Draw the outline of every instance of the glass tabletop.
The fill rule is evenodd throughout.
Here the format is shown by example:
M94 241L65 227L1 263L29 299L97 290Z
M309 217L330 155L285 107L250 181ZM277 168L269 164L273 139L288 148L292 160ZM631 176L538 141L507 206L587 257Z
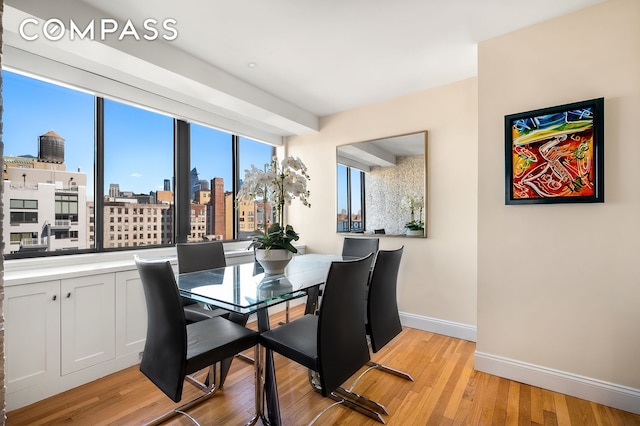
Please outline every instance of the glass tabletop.
M268 275L254 262L188 273L178 274L176 279L180 292L184 296L197 301L245 314L253 313L259 309L306 295L305 290L317 286L324 284L331 262L343 260L343 256L314 254L307 254L294 256L286 268L284 274Z

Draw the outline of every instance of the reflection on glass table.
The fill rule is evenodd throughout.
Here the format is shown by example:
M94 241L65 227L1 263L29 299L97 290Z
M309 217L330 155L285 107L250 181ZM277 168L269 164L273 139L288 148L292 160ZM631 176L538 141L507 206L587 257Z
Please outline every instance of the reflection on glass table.
M176 278L181 293L185 296L201 302L225 308L243 314L249 314L263 308L306 295L306 290L323 284L332 260L342 260L341 256L309 254L294 257L287 267L284 274L269 275L258 271L254 262L182 274L178 274Z

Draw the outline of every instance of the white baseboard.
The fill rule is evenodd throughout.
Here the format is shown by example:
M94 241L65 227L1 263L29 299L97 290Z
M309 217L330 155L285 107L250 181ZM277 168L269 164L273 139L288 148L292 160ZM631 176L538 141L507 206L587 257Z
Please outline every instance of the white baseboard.
M407 313L399 312L401 324L408 327L444 335L465 340L475 342L477 341L477 328L474 326L423 316Z
M591 401L640 415L640 389L636 389L587 377L548 368L515 360L476 351L474 363L474 368L477 370L523 383Z

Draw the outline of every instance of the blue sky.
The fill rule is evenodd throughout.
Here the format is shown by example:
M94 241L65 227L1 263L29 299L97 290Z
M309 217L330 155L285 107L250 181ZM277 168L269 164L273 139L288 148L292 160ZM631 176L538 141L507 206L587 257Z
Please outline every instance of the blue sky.
M65 163L69 171L80 170L87 173L87 193L92 198L94 151L94 96L89 94L37 80L3 70L3 99L4 103L3 124L4 155L38 155L38 136L53 130L65 139ZM171 117L110 100L105 100L105 194L111 182L119 184L120 190L142 193L163 189L164 179L173 179L173 121ZM225 178L225 190L231 190L231 134L193 124L191 128L192 146L191 166L197 168L200 179ZM241 139L240 156L242 176L251 163L261 167L270 158L271 146L247 139Z

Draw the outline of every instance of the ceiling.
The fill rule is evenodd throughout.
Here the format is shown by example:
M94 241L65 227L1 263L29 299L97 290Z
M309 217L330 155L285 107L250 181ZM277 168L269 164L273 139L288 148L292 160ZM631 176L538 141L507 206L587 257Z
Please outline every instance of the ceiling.
M128 18L138 27L146 18L175 18L178 37L172 41L141 42L106 40L100 51L63 47L61 42L40 51L40 55L53 55L52 50L64 50L65 61L77 61L76 67L88 68L87 60L102 64L102 74L117 61L120 65L109 77L151 91L159 91L164 97L179 96L179 101L237 121L247 120L264 131L284 136L318 130L318 118L346 110L475 76L477 72L477 44L482 41L596 4L603 0L319 0L189 0L178 2L171 0L60 0L44 2L40 0L5 0L5 15L14 17L5 24L6 42L21 49L38 50L36 42L26 43L15 36L15 25L25 16L82 20L110 17L125 22Z

